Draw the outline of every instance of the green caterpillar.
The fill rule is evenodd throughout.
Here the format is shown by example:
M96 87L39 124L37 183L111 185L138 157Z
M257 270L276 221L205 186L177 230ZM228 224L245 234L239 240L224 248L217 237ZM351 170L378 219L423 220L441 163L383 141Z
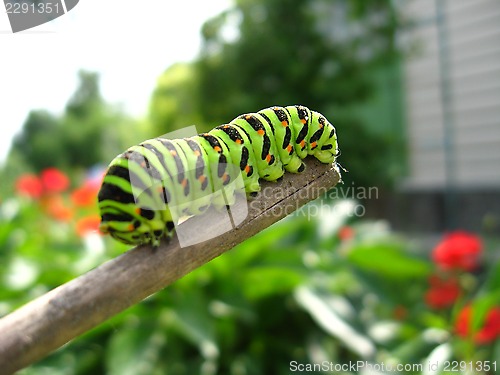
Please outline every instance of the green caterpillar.
M324 116L301 105L283 107L271 107L258 112L239 116L229 123L193 137L180 139L157 138L145 141L119 155L110 163L98 195L98 200L101 217L100 231L124 243L135 244L151 243L156 247L162 238L173 233L176 219L184 215L196 215L202 213L211 205L221 207L234 202L234 194L238 186L248 194L254 194L260 191L259 178L270 181L281 179L285 171L296 173L302 172L305 167L302 159L311 154L323 163L334 163L339 152L335 128Z

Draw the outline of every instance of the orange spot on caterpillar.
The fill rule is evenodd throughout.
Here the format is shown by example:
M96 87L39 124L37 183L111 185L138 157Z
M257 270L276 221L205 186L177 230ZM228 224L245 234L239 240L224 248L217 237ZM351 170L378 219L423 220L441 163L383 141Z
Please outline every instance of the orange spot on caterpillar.
M301 148L304 148L305 146L305 140L302 140L300 143Z
M286 149L289 154L292 150L292 146L293 145L289 144L288 145L286 148Z
M177 152L174 150L170 150L170 154L173 156L177 156Z
M135 229L135 228L134 224L129 224L127 228L128 231L134 231Z
M252 116L250 115L246 115L245 118L246 120L250 120Z
M243 142L239 139L236 139L235 142L236 144L240 144Z
M317 147L317 142L313 142L310 144L311 148L312 149L316 147Z
M184 179L181 183L182 187L185 188L188 182L187 179Z
M216 152L220 153L222 151L221 147L217 146L214 146L213 148Z
M203 184L205 182L206 178L206 176L204 175L202 175L198 177L198 180L201 181L199 182Z
M201 155L201 154L199 150L195 150L194 153L195 156L198 157Z
M287 127L288 125L288 121L285 120L281 122L283 126L283 127Z
M140 164L141 167L144 168L146 167L146 165L145 161L142 161Z
M260 129L256 132L261 136L263 136L265 133L266 132L262 129Z
M222 177L223 182L225 183L229 182L230 178L228 174L226 173L224 173Z
M247 175L250 173L251 167L247 164L245 167L244 171L248 174Z
M136 214L140 215L141 213L141 208L137 207L138 208L134 208L136 209L134 210ZM161 191L163 190L158 190Z
M267 163L270 163L271 159L271 155L269 154L268 153L265 159Z
M302 124L306 124L307 120L305 119L300 119L300 120Z

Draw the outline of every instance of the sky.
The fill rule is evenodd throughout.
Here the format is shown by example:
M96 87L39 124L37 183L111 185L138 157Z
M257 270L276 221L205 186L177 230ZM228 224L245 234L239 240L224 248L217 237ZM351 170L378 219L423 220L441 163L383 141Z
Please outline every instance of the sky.
M5 160L14 135L20 131L23 123L31 109L46 109L56 114L62 112L67 101L77 87L77 72L81 69L99 72L102 93L106 101L121 105L125 111L134 116L146 115L149 99L158 77L163 71L175 62L194 60L201 45L201 27L204 21L230 7L232 0L212 0L208 1L190 0L177 1L145 0L138 2L118 0L80 0L76 7L63 16L37 27L17 33L12 33L7 15L3 9L0 13L0 163Z

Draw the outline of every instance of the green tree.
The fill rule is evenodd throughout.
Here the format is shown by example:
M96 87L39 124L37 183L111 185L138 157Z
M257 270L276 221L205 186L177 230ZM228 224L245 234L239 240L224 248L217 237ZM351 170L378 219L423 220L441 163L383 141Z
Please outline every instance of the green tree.
M237 0L235 9L222 15L206 24L203 30L205 45L202 56L198 63L200 82L201 97L208 98L201 103L202 112L208 121L224 121L238 114L276 104L302 104L320 111L337 126L343 155L340 159L350 171L345 180L353 179L358 184L382 183L388 176L379 167L384 164L383 154L374 152L367 159L364 147L369 146L379 150L389 146L382 137L371 133L354 114L347 109L351 104L365 101L373 94L375 87L372 80L372 71L382 63L387 63L395 56L394 37L397 24L395 13L390 1L381 0L369 2L357 0L344 1L308 0ZM239 36L235 41L227 42L223 36L233 19L239 20ZM350 168L351 160L356 164L362 160L364 168L359 169ZM352 141L360 138L370 140L368 144Z
M140 121L134 120L104 100L100 91L98 74L94 72L80 71L78 87L68 101L62 116L56 116L44 110L32 110L29 114L20 133L14 140L4 171L24 170L31 169L36 172L51 166L70 171L88 168L99 163L106 163L113 157L128 147L144 139L145 127Z
M390 175L383 166L390 161L381 150L394 146L379 132L371 132L353 108L353 104L362 103L375 93L374 72L378 67L392 63L397 55L395 45L395 34L399 20L389 0L364 1L360 0L339 1L313 0L237 0L234 8L208 21L203 28L204 43L199 59L184 69L184 80L170 78L167 91L160 84L152 97L162 92L162 102L153 100L152 117L159 117L161 113L169 112L159 127L164 132L179 126L178 119L185 116L186 111L193 111L199 116L202 130L229 121L237 115L274 105L302 104L321 112L337 126L343 156L339 159L351 172L345 176L346 181L354 180L357 185L384 184L390 180ZM366 139L368 144L361 144L355 139ZM174 112L183 115L176 118ZM362 168L350 168L351 164ZM178 70L172 67L172 74ZM238 34L228 39L228 35Z
M66 106L66 115L84 119L90 117L94 111L101 111L105 104L100 93L98 74L94 72L80 71L78 74L80 82L79 81L79 86L73 95L69 100Z
M100 94L97 74L81 71L79 75L79 85L75 92L68 102L63 116L58 117L43 110L34 110L30 112L21 132L14 140L11 153L21 155L27 165L37 172L47 167L53 166L64 169L77 167L88 167L102 160L100 143L102 130L106 122L105 104Z
M101 145L102 139L102 132L108 121L107 109L100 93L98 78L98 74L94 72L79 71L79 86L67 104L61 127L61 141L63 144L65 164L68 166L74 166L89 167L103 160L102 149Z
M60 141L60 137L59 132L61 127L61 123L60 119L44 110L32 110L29 114L25 122L21 133L15 137L9 157L9 161L22 159L36 171L39 171L47 167L60 165L60 158L64 151L63 145Z
M182 128L189 125L198 125L203 121L200 112L199 105L201 101L196 98L197 88L197 79L196 72L190 64L177 63L170 67L158 78L156 87L151 97L150 106L150 120L157 136L166 132Z

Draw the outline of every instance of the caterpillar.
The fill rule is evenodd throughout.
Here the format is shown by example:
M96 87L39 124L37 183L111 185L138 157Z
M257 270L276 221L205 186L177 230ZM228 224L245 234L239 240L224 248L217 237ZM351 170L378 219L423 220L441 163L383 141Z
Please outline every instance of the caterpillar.
M113 159L107 169L98 196L98 204L101 216L100 232L111 236L121 242L135 245L147 243L158 246L162 238L173 235L176 219L184 215L197 215L206 211L209 206L221 207L232 204L238 187L248 195L254 195L260 191L259 179L277 181L285 172L300 173L306 168L302 160L310 154L323 163L334 163L339 152L335 128L324 116L301 105L282 107L276 106L239 116L228 123L193 137L180 139L154 138L133 146Z

